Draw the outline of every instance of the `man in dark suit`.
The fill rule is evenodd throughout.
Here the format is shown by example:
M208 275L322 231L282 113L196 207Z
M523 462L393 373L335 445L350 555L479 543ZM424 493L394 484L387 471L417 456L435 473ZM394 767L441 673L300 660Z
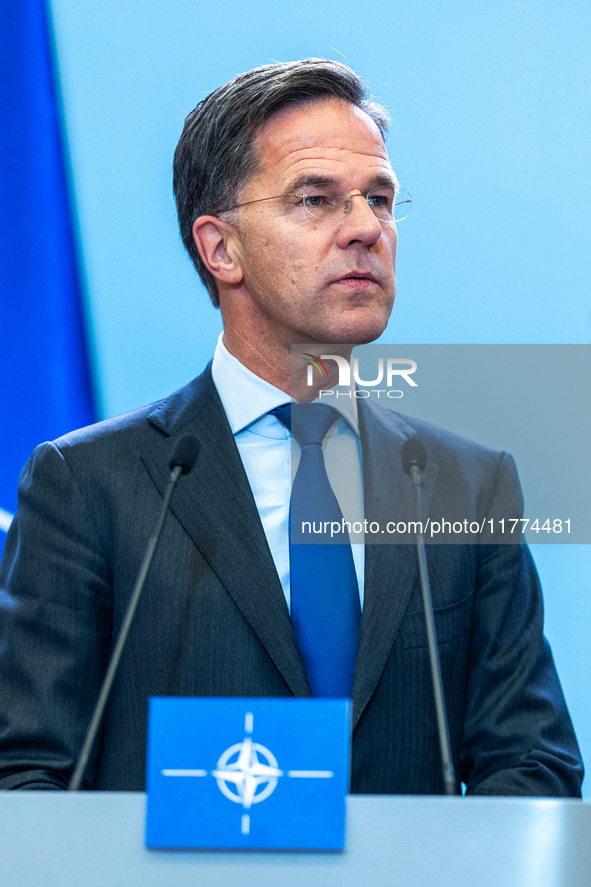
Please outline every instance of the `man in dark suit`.
M304 343L315 356L328 344L346 358L353 345L375 340L386 325L394 301L397 234L394 217L397 183L384 147L385 112L365 98L361 80L341 64L311 60L250 71L210 95L188 116L175 159L175 190L183 240L225 321L212 369L160 403L43 445L35 452L20 481L20 500L0 573L2 700L0 714L0 788L64 788L67 784L166 484L168 460L180 435L191 431L203 448L193 472L180 483L124 654L99 739L87 769L86 784L99 789L143 789L147 700L150 695L311 696L311 673L290 616L294 580L287 539L290 475L284 452L290 437L275 411L291 399L306 404L319 393L319 385L309 386L305 362L292 366L291 345ZM531 557L523 545L432 545L428 560L456 771L472 794L579 795L582 764L550 653L543 638L541 596ZM354 715L352 789L358 792L426 793L443 791L414 548L402 545L367 545L348 555L362 616L354 641L357 653L351 691ZM323 446L330 477L330 450L343 454L368 517L387 521L393 500L404 513L411 485L399 467L402 442L418 433L427 448L423 512L444 515L451 504L468 521L521 512L519 485L511 458L353 398L336 415ZM331 371L321 386L328 390L337 382Z

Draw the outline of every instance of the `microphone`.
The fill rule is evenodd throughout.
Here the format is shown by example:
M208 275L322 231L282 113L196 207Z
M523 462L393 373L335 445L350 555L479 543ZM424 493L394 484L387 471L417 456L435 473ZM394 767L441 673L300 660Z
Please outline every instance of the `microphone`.
M409 474L414 467L418 468L421 472L426 468L427 460L426 449L421 439L415 436L407 439L403 445L401 455L402 463L405 473Z
M133 619L164 524L168 511L172 494L179 477L187 474L192 470L200 452L200 442L194 435L186 434L178 440L169 463L171 472L159 517L154 531L148 543L144 556L103 681L91 720L89 724L84 742L68 787L69 792L79 790L83 776L104 712L123 650Z
M451 746L439 657L424 540L422 533L420 488L421 484L421 472L425 469L427 462L426 448L420 438L415 436L406 440L402 448L401 456L403 469L412 478L415 495L416 538L421 588L428 644L428 649L441 757L444 788L447 795L457 795L455 772L451 752Z
M173 451L173 454L169 462L169 468L173 471L176 467L180 467L181 471L180 473L184 475L188 474L192 469L199 455L201 447L200 441L193 435L187 434L179 439Z

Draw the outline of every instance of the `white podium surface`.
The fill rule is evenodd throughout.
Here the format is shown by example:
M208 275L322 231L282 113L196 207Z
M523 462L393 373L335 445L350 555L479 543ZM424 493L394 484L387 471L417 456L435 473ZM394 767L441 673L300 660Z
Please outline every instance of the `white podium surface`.
M179 852L147 850L144 844L145 795L130 793L72 793L48 791L0 792L0 886L5 887L170 887L316 887L392 887L465 887L591 887L591 804L573 800L383 796L352 796L348 798L346 851L339 853L253 852Z

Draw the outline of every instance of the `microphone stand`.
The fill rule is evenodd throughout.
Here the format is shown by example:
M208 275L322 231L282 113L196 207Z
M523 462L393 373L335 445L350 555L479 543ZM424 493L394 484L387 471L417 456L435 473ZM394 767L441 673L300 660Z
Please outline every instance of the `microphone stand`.
M436 713L436 719L440 748L445 795L457 795L455 771L452 758L450 736L444 696L440 662L437 645L436 632L424 541L421 522L421 469L426 463L426 453L423 460L420 456L415 457L409 467L404 469L410 474L413 484L416 519L416 538L422 598L427 636L429 658ZM421 447L424 453L424 445L419 441ZM423 466L418 465L423 461Z
M191 470L199 452L199 443L196 438L186 434L178 443L170 463L171 472L157 524L148 544L109 663L79 757L68 787L69 792L79 790L83 776L104 712L123 650L156 548L167 514L172 494L180 476L187 473Z

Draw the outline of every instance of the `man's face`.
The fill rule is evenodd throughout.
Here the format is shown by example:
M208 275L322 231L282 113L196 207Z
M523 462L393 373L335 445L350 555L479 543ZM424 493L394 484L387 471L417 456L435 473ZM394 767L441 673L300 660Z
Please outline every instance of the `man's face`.
M348 215L339 210L334 221L321 223L305 212L297 200L269 200L240 207L237 228L249 328L254 331L260 345L287 347L300 343L366 343L380 336L386 325L394 302L397 234L394 223L380 222L362 196L354 197ZM365 194L394 175L378 128L364 112L340 99L333 99L284 109L273 116L260 131L255 141L260 168L239 195L239 203L295 192L306 193L306 184L323 179L356 194Z

